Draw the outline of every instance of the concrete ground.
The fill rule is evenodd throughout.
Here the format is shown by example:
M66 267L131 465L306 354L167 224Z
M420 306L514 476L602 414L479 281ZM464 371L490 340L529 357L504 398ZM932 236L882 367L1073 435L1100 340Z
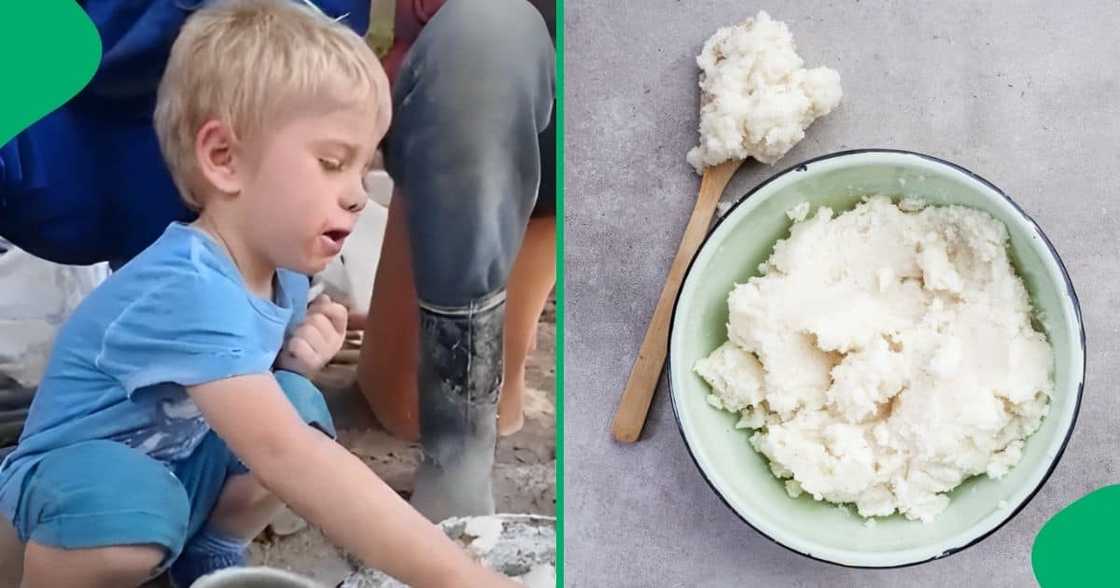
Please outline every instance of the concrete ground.
M1062 507L1120 477L1120 398L1111 388L1120 377L1120 326L1114 312L1120 297L1120 259L1116 254L1120 207L1113 172L1120 164L1119 45L1115 42L1120 3L1099 1L1069 3L960 1L928 3L875 0L812 0L764 5L727 0L615 2L570 1L565 4L565 192L566 246L565 577L569 586L1014 586L1033 586L1030 545L1041 526ZM827 65L840 71L845 97L837 110L808 129L806 139L773 168L749 162L730 184L724 200L735 199L776 171L813 156L858 147L888 147L926 152L966 166L1003 188L1038 222L1061 254L1079 294L1088 338L1088 372L1080 417L1064 456L1046 485L1021 513L987 540L949 558L911 568L882 571L853 570L813 561L783 549L738 520L703 481L683 445L663 385L655 399L642 441L629 447L612 442L607 429L698 191L699 180L684 158L695 142L698 106L696 54L714 30L752 15L761 8L788 23L807 66Z

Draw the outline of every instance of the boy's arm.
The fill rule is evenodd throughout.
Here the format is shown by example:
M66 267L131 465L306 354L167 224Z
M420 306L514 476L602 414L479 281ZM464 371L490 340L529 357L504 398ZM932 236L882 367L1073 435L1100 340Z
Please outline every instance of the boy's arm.
M341 446L302 421L271 374L256 374L225 379L191 387L187 390L209 424L266 487L290 507L323 530L327 536L366 563L414 586L513 586L517 585L471 561L468 556L438 529L419 514L360 461Z

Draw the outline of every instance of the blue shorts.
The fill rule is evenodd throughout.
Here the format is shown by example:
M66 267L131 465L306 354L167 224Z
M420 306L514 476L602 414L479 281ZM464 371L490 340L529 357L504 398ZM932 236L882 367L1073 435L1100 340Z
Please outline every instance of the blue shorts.
M176 559L189 539L204 526L229 477L247 473L247 469L214 431L210 431L187 459L170 462L162 462L124 444L106 440L86 441L48 452L29 472L24 480L13 522L21 541L32 541L57 548L76 549L125 545L154 544L166 548L165 568ZM276 372L277 379L285 393L305 421L334 438L335 432L323 395L307 378L290 372Z

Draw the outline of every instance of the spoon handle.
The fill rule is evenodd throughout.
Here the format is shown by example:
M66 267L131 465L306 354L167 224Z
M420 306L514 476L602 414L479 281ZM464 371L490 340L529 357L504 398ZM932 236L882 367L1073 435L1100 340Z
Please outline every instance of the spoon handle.
M613 437L618 441L628 443L637 441L644 426L651 401L667 355L667 338L671 312L686 269L702 242L713 217L719 198L742 161L733 160L705 169L698 197L659 298L622 396L612 424Z

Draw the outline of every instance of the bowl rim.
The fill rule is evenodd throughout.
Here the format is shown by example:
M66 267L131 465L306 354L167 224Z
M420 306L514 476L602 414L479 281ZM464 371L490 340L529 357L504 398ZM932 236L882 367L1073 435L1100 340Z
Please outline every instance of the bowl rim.
M794 553L816 561L851 569L896 569L914 566L948 557L979 543L993 534L1017 516L1033 499L1049 479L1062 457L1075 428L1083 396L1087 362L1086 336L1080 302L1066 267L1055 247L1034 219L1000 188L980 175L958 164L921 152L889 148L860 148L832 152L802 161L773 174L749 190L735 201L710 228L686 268L674 300L667 340L667 382L675 422L690 458L703 479L723 504L738 518L761 536ZM800 551L763 531L735 508L716 486L698 460L685 432L678 405L677 393L673 386L672 342L676 328L676 322L684 286L694 267L695 262L723 222L732 216L734 210L772 182L794 172L806 170L808 165L816 162L861 154L883 154L913 156L953 169L979 182L1003 198L1039 236L1060 271L1076 319L1081 358L1080 376L1071 420L1056 454L1039 481L1022 502L996 525L967 543L924 559L887 565L864 565L835 561Z

